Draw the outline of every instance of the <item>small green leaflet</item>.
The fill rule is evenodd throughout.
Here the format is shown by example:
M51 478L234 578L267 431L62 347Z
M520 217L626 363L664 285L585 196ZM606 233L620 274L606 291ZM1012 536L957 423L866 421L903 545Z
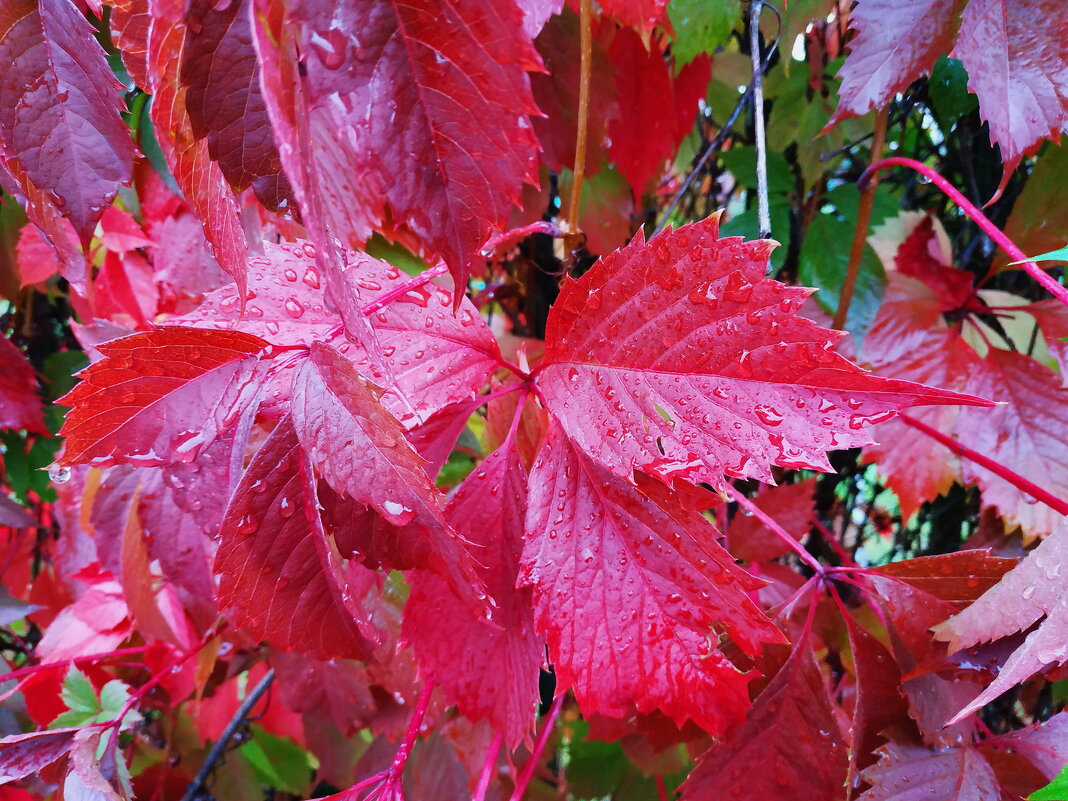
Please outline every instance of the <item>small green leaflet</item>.
M1066 766L1056 778L1048 785L1034 792L1028 797L1028 801L1068 801L1068 766Z
M89 678L81 671L72 665L65 676L60 697L68 709L56 717L49 728L77 727L110 722L116 719L130 698L129 686L117 679L108 681L102 688L98 697ZM133 710L129 710L124 717L121 729L127 728L138 720L139 714Z
M1031 261L1035 262L1042 261L1068 261L1068 245L1056 250L1017 261L1011 262L1010 265L1016 265Z

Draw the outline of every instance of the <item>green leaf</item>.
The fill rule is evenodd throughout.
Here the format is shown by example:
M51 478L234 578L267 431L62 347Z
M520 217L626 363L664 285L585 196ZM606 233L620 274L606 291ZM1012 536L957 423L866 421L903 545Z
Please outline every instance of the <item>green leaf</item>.
M772 267L776 269L780 268L789 246L791 203L784 195L770 195L769 200L769 215L772 228L772 237L781 243L781 247L772 252L770 260ZM720 236L742 236L748 239L756 239L759 235L758 211L755 206L735 215L720 226Z
M427 269L428 265L419 257L400 244L391 242L378 233L374 233L365 245L367 254L391 264L408 274L414 276L418 275Z
M575 723L574 738L570 744L567 768L568 788L575 797L581 799L592 799L610 797L617 788L626 770L628 761L618 742L603 742L586 739L588 726L582 721Z
M859 212L860 193L855 184L850 183L841 185L827 192L824 197L825 203L833 205L839 216L854 226ZM881 225L885 220L900 213L900 208L898 200L884 183L877 186L873 200L869 226L869 230Z
M667 10L676 35L672 48L676 67L680 69L702 53L712 53L719 47L727 43L733 30L741 25L741 4L732 0L671 0Z
M61 699L70 711L96 715L102 710L92 683L86 675L72 664L64 679L61 691Z
M969 93L967 88L968 78L967 72L960 60L942 55L935 64L931 73L928 86L928 94L931 101L931 109L940 127L946 130L961 117L969 113L978 107L978 98L973 94Z
M1068 766L1066 766L1056 778L1048 785L1036 791L1028 796L1028 801L1068 801Z
M849 260L850 248L855 226L852 221L838 219L831 215L821 214L815 218L806 233L800 252L798 278L801 284L818 288L816 300L827 313L833 314L837 308ZM865 244L846 324L846 328L859 343L873 322L882 300L886 279L883 268L873 249Z
M740 185L750 189L756 189L756 156L755 147L748 146L736 146L727 151L722 152L719 157L721 164L730 171ZM782 153L770 150L767 154L768 193L787 194L794 190L795 182L788 162Z
M1038 262L1039 261L1068 261L1068 245L1056 250L1010 263L1012 265L1018 265L1030 261Z
M293 795L303 796L309 789L313 771L319 766L314 757L288 738L283 738L272 735L257 726L251 726L252 736L239 749L261 783Z
M45 360L42 373L48 386L49 397L54 400L68 393L78 381L73 375L88 365L88 359L84 352L74 350L72 351L61 351L50 354Z

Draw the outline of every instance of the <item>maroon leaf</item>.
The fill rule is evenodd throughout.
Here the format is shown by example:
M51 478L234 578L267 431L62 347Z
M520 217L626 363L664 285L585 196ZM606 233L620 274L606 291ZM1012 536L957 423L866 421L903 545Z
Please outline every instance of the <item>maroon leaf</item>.
M883 748L881 761L862 775L873 786L860 797L861 801L909 801L916 798L936 798L940 801L999 801L1002 797L999 784L992 768L975 748L966 745L941 751L932 751L917 745L893 743Z
M957 421L957 435L963 444L1060 497L1068 497L1068 431L1063 423L1063 410L1068 402L1068 388L1064 388L1060 376L1022 353L991 349L976 369L971 370L966 390L1006 404L979 413L962 408ZM1029 536L1040 536L1055 530L1064 519L1062 515L974 462L963 460L962 465L963 478L980 486L983 504L994 506L1008 522L1020 525Z
M193 0L186 12L186 36L182 54L181 80L186 87L186 106L194 136L206 140L210 157L216 162L234 190L242 191L251 186L265 207L276 209L289 200L290 188L282 171L280 156L273 135L260 83L250 21L250 0L241 0L222 6L209 0Z
M196 138L185 102L186 94L181 84L180 76L185 33L182 3L151 3L152 18L147 45L150 89L153 94L151 118L162 149L177 183L204 227L204 232L220 265L235 281L243 299L245 293L247 242L242 225L240 205L217 163L211 160L207 142Z
M914 558L881 566L872 569L882 575L892 576L949 604L954 611L962 610L998 582L1016 563L1015 559L993 556L989 548L964 550L953 553Z
M636 487L622 481L586 457L554 426L531 474L526 539L520 580L533 586L537 628L546 634L560 688L572 687L584 712L620 717L634 704L639 712L662 711L679 725L689 719L716 735L741 722L748 704L747 685L750 678L730 663L709 638L710 629L725 631L749 655L759 652L762 643L782 641L780 632L761 614L747 594L763 584L740 569L716 541L716 530L699 514L657 482L646 480Z
M442 497L424 471L424 462L405 439L403 426L380 405L381 390L366 382L336 349L314 342L309 359L300 366L294 379L293 420L296 433L319 473L335 492L373 509L394 527L415 523L437 560L439 571L451 580L452 586L469 602L479 590L479 582L463 539L454 532L444 516Z
M457 489L446 508L446 516L461 536L468 540L481 566L479 574L497 606L490 621L473 613L438 574L417 571L410 580L412 588L406 605L403 631L428 677L439 684L449 701L456 704L464 715L474 721L485 718L514 746L531 731L538 697L538 670L544 660L544 644L535 632L530 588L516 588L527 496L526 477L512 439L482 462ZM450 621L447 630L441 626L444 620Z
M536 112L525 71L540 68L540 60L529 41L516 35L523 25L522 14L512 2L428 0L404 4L383 5L353 0L302 0L288 8L300 52L305 53L300 80L292 69L272 89L269 105L284 162L306 220L352 245L359 245L383 222L388 207L391 219L401 221L432 251L444 259L461 289L472 266L480 262L479 248L495 230L505 229L511 205L518 204L522 183L535 183L537 144L528 117ZM261 0L261 17L272 18L271 0ZM266 40L261 36L260 55L265 60ZM317 147L301 147L302 136Z
M21 779L37 773L66 754L70 749L78 729L57 729L49 731L36 732L7 736L0 740L0 785Z
M234 424L253 404L259 392L260 353L269 345L261 339L244 333L173 327L164 327L99 345L103 358L79 374L83 380L60 401L70 408L60 435L67 437L61 464L90 463L97 467L131 462L143 466L193 460L201 450Z
M799 540L807 534L814 514L813 501L815 478L793 484L765 489L753 499L755 504L775 520L795 539ZM744 561L766 561L790 552L789 546L764 526L758 518L740 513L731 520L727 528L728 548L735 557Z
M0 159L9 165L27 196L36 191L47 193L50 203L72 222L83 243L87 245L99 218L115 196L119 186L130 179L134 146L120 115L119 86L88 23L71 0L11 0L0 10L0 61L6 66L0 86Z
M0 491L0 525L13 528L23 528L35 525L36 521L33 516L29 514L25 508L11 499L5 494Z
M897 94L922 75L929 72L940 54L951 49L954 31L953 21L955 0L913 0L907 3L899 3L894 0L862 0L850 14L850 25L858 32L850 44L850 53L839 72L841 79L839 104L831 123L850 117L860 116L875 108L883 108Z
M1068 31L1068 21L1058 0L1027 0L1020 2L1001 0L970 0L964 11L953 55L961 60L968 72L968 88L978 96L981 116L989 124L991 142L999 147L1004 168L1003 186L1023 157L1034 153L1045 138L1058 143L1062 132L1068 129L1068 60L1062 46Z
M847 768L846 751L824 683L824 679L814 659L806 637L794 649L790 657L757 699L744 724L701 756L683 785L683 801L719 797L750 801L776 801L785 795L830 801L844 798Z
M1006 746L1014 752L1022 755L1050 781L1068 764L1068 713L1060 712L1045 722L1037 723L1022 729L999 736L997 740L999 745Z
M897 420L891 420L876 427L873 433L878 443L864 448L862 458L865 463L875 463L890 488L898 495L903 519L907 520L917 511L922 503L948 491L955 481L960 480L960 463L955 454L920 431ZM914 380L941 387L962 390L966 388L972 375L982 367L980 358L955 330L935 330L926 332L914 348L877 368L884 377ZM951 406L917 409L913 414L915 418L939 431L952 431L960 416L960 410Z
M329 578L324 546L309 519L318 515L316 498L308 498L303 470L308 470L290 418L282 419L254 457L232 497L221 527L221 541L215 560L215 571L220 577L218 601L221 608L231 610L231 619L255 635L286 651L298 651L326 659L338 657L365 658L370 647L344 602L340 586Z
M661 22L668 5L667 0L605 0L601 5L605 12L613 16L625 26L633 27L646 33L650 31Z
M1029 678L1049 666L1068 663L1068 596L1061 574L1068 546L1068 528L1062 525L980 598L958 614L936 627L936 636L949 642L951 650L955 651L1027 630L1035 624L1040 623L1006 662L994 682L956 715L958 719L981 707L1015 685Z
M4 365L0 373L0 429L20 429L47 435L49 430L45 427L41 399L38 393L37 373L18 347L5 337L0 336L0 364Z
M834 352L838 335L796 314L809 292L764 278L771 242L718 238L718 219L713 217L663 234L646 245L640 232L626 247L602 259L578 280L566 282L548 317L545 358L536 383L548 407L577 445L624 478L636 467L668 480L675 476L694 482L722 484L724 474L773 482L769 465L830 470L825 451L871 443L866 426L892 418L897 411L916 404L988 403L977 398L870 375ZM649 339L658 332L656 347Z

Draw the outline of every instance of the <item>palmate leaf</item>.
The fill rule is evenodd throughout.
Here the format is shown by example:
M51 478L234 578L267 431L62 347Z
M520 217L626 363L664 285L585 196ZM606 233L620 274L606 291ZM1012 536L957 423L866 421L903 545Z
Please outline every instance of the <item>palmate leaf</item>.
M662 234L647 245L640 232L627 246L602 259L579 280L566 282L548 317L545 358L536 378L537 390L564 430L585 452L623 478L638 468L668 481L674 477L720 485L724 474L772 483L771 466L828 470L826 451L872 443L867 426L890 419L901 409L920 404L991 404L978 398L869 374L834 352L839 333L824 329L796 313L810 292L764 278L768 256L775 242L719 238L717 217Z

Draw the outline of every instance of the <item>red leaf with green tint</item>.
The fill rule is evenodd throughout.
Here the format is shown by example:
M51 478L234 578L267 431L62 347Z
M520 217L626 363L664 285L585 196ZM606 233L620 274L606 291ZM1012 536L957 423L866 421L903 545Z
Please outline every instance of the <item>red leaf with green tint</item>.
M67 437L61 464L89 463L99 467L128 462L144 466L194 460L201 450L234 424L256 399L260 388L260 356L267 343L256 337L240 332L164 327L102 344L97 348L105 357L79 374L83 380L60 401L70 408L60 435Z
M119 113L121 88L108 66L104 51L95 40L91 26L71 0L9 0L0 10L0 63L5 64L0 86L0 162L7 162L27 197L36 192L45 192L51 204L70 220L86 245L99 218L124 182L130 180L134 146Z
M742 721L749 702L746 688L750 677L740 671L713 645L710 630L725 631L746 654L758 654L762 643L782 641L781 635L747 595L763 583L743 571L716 541L717 531L681 497L648 478L636 487L619 479L583 455L555 425L531 473L526 539L520 581L533 586L537 628L546 634L550 658L562 688L571 687L585 712L621 717L633 704L640 712L661 711L680 725L689 719L713 734L721 734Z
M724 474L772 482L770 465L827 470L826 451L872 443L869 427L914 404L989 404L977 398L869 374L834 352L840 335L796 314L810 291L764 278L772 242L718 237L718 219L712 218L662 234L647 245L640 232L627 246L602 259L579 279L566 282L548 317L545 357L535 382L546 404L568 435L590 455L624 478L636 467L666 480L677 476L692 482L722 483Z
M308 518L318 514L317 499L307 496L305 471L309 468L290 419L284 417L257 452L236 489L221 527L221 541L215 560L215 571L219 576L219 607L230 612L233 622L283 650L307 653L326 659L338 657L366 657L370 648L344 603L342 589L329 577L325 543Z
M741 801L777 801L785 796L830 801L844 799L847 768L846 749L824 683L824 678L813 656L806 637L797 644L788 660L758 697L743 726L712 746L698 761L683 785L682 801L698 801L711 798L729 798Z

